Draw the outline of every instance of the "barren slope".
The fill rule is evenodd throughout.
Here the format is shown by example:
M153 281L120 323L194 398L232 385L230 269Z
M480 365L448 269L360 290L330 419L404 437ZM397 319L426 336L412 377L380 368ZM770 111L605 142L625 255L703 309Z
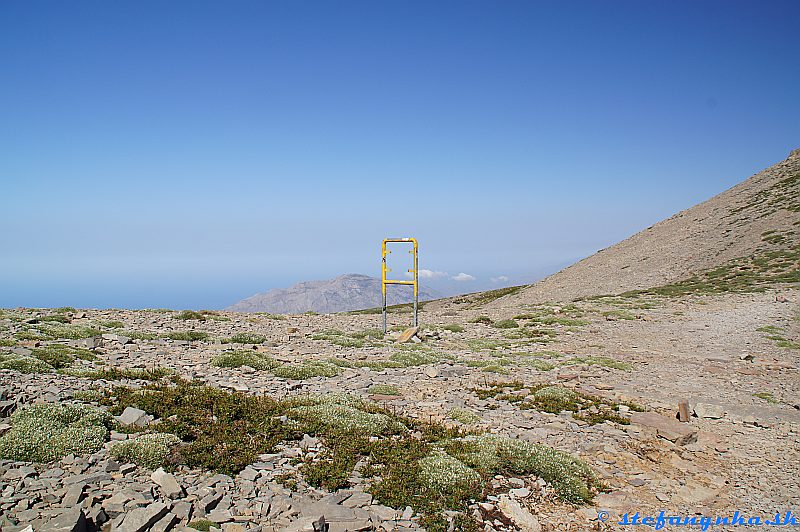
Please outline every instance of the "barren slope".
M675 215L615 245L605 249L519 292L514 300L524 303L572 299L600 294L613 294L659 286L683 280L695 274L717 268L739 258L758 256L768 251L796 249L800 238L800 149L796 149L786 159L707 201Z

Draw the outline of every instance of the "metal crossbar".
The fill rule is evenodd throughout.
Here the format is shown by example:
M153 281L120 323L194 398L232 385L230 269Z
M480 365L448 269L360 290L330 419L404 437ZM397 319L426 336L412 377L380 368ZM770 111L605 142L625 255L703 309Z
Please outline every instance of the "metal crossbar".
M382 308L383 326L384 335L387 331L387 285L393 284L402 285L413 285L413 326L418 326L418 241L414 238L388 238L383 240L382 245L382 292L383 304ZM407 271L413 274L413 280L397 280L387 279L387 273L391 271L387 266L387 255L392 252L387 248L387 243L409 243L413 244L413 249L409 251L413 256L413 268Z

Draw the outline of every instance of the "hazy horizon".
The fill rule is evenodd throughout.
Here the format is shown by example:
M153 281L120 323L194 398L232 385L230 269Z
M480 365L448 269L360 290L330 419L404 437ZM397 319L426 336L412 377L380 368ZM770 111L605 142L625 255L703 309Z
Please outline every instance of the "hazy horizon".
M800 46L793 23L800 15L797 2L641 2L499 3L463 2L213 3L10 2L0 4L0 65L6 81L0 85L0 225L0 307L221 308L259 292L346 273L380 274L380 241L388 236L413 236L420 240L420 268L433 272L427 282L466 292L532 281L713 196L782 159L800 145L799 69L793 64Z

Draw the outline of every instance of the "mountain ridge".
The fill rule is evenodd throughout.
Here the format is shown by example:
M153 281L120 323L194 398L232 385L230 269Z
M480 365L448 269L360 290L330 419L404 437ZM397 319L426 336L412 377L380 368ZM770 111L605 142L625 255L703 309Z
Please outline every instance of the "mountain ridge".
M717 268L733 267L746 271L748 260L758 261L762 254L789 253L787 260L795 262L793 271L797 271L797 250L800 245L800 148L791 151L788 157L709 199L684 210L522 289L511 297L515 302L536 303L547 301L564 301L605 294L618 294L629 291L642 290L682 282ZM506 297L492 304L502 306Z

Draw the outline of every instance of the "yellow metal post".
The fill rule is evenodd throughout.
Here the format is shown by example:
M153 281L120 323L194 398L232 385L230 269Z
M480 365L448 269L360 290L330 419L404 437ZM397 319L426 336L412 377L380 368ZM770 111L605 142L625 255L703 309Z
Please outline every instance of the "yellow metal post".
M413 285L413 326L418 326L418 241L414 238L389 238L383 240L382 245L382 285L381 283L383 306L382 305L383 328L384 335L387 331L387 285L392 284L409 285ZM387 279L387 273L391 271L387 266L386 258L391 251L387 249L387 243L413 243L413 249L408 252L413 254L413 268L407 271L412 274L412 281Z

